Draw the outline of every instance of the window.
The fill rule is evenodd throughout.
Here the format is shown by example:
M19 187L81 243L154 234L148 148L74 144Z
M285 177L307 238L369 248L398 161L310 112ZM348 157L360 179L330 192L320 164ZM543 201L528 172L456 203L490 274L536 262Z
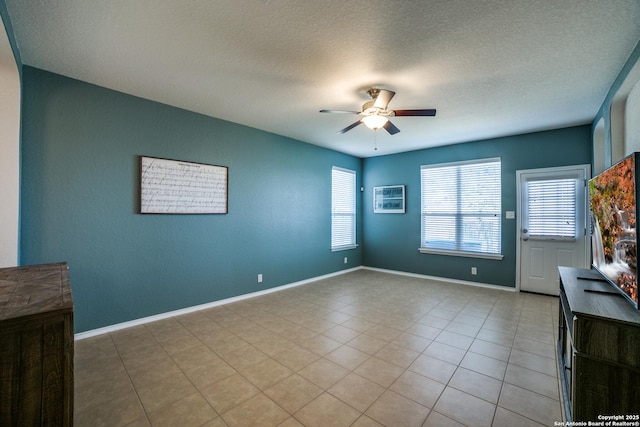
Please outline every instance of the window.
M353 171L336 167L332 168L332 192L331 215L331 250L341 250L355 248L356 246L356 173Z
M536 239L576 239L576 199L577 179L555 179L548 180L527 181L526 187L527 197L528 229L527 233L530 238Z
M475 256L501 259L501 162L499 158L432 165L422 165L421 170L421 252L450 254L464 256Z

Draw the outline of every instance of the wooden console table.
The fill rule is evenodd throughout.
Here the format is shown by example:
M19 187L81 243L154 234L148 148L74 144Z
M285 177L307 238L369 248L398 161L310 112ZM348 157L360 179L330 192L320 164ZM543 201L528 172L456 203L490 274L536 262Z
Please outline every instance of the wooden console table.
M560 326L558 346L558 356L566 419L570 421L599 421L598 416L613 415L640 415L640 312L611 286L597 271L564 267L559 267L560 283ZM636 418L628 421L640 421Z
M73 369L74 347L73 322L73 303L66 263L0 269L0 426L71 426L73 422Z

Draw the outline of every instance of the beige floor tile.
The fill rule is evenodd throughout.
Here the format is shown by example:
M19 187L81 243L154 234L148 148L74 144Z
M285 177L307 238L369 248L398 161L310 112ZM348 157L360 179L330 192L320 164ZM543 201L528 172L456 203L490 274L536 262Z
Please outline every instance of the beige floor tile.
M274 334L275 336L263 337L255 341L253 345L261 351L270 356L273 356L277 354L294 348L296 344L284 338Z
M546 396L555 400L559 400L559 388L558 381L556 376L551 376L529 369L517 365L509 364L504 379L505 382Z
M305 427L325 427L330 426L335 427L350 426L360 417L361 413L355 409L330 394L325 392L294 414L295 418L301 422Z
M392 343L409 349L418 352L422 352L432 341L432 340L416 335L409 333L405 332L392 341Z
M379 324L373 327L366 331L366 334L388 342L393 340L402 334L404 330ZM412 326L411 321L408 327Z
M353 317L351 316L336 310L333 310L321 316L323 318L337 324L341 324L351 319Z
M457 322L464 323L470 325L477 326L479 331L479 327L485 322L487 316L490 311L490 307L488 310L483 310L479 308L465 308L462 312L455 317L452 322Z
M259 393L259 390L239 374L235 374L231 376L208 386L200 390L205 399L213 406L217 413L221 414L254 396Z
M171 355L172 358L177 365L184 371L191 370L214 361L222 360L211 349L203 344L199 345L191 348L184 349Z
M467 351L441 342L433 341L422 354L426 355L431 356L444 361L450 363L458 365L462 361Z
M384 427L383 425L377 422L371 418L365 415L361 415L351 427Z
M423 425L423 427L465 427L464 425L435 411L431 411L427 419Z
M341 343L335 340L321 334L317 335L304 341L301 346L314 353L320 356L324 356L342 345Z
M520 415L500 407L496 408L496 412L493 423L493 427L513 426L526 427L544 427L543 425Z
M270 358L268 358L249 367L241 372L242 375L261 390L263 390L279 382L293 373L290 369Z
M535 354L541 356L554 358L556 349L555 342L553 345L521 337L522 336L516 336L514 340L513 347L515 349Z
M222 418L229 427L248 427L250 426L263 427L277 426L288 418L289 414L282 409L273 401L263 394L258 394L235 407L223 414Z
M291 414L297 411L321 394L324 390L304 378L296 374L293 374L264 391L267 396L268 396L280 406Z
M443 329L435 327L430 325L426 325L421 323L416 323L407 329L405 332L425 338L431 340L435 339L442 331Z
M502 381L492 378L482 374L459 367L454 374L448 385L459 390L492 403L497 404L502 385Z
M366 412L365 414L383 425L388 426L400 427L421 426L429 413L429 409L399 394L392 391L386 391Z
M326 359L322 358L312 363L298 372L299 374L316 385L325 390L326 390L350 372L346 369Z
M502 345L506 346L511 347L514 340L515 334L506 332L503 330L497 330L489 329L485 326L480 330L476 336L476 338Z
M474 340L472 337L451 331L447 330L443 330L433 341L442 343L456 347L466 351L470 346Z
M507 363L497 359L495 359L479 354L468 352L460 364L461 367L486 375L499 380L503 379L506 369Z
M341 323L341 325L360 332L365 332L372 327L376 325L376 323L371 321L366 320L362 318L356 317L351 317L351 319Z
M304 427L304 425L302 424L292 416L288 418L280 424L279 423L278 427Z
M361 334L361 333L355 330L341 325L338 325L322 333L328 337L343 344L346 343Z
M391 363L375 357L371 357L356 369L354 372L386 388L387 388L404 372L404 368L399 367Z
M167 337L166 341L161 341L161 345L169 355L173 355L180 352L197 347L202 345L202 341L201 341L196 337L189 332L188 331L188 335L181 336L174 338Z
M482 322L478 323L472 324L461 322L456 320L452 320L445 329L445 331L451 332L473 338L477 335L481 327Z
M509 363L528 368L529 369L537 371L550 376L555 376L557 368L556 362L552 355L551 357L546 357L531 353L515 349L512 349L509 360Z
M205 344L217 354L223 358L227 356L232 353L247 347L250 345L246 341L235 335L219 337L209 337L201 341Z
M81 372L74 373L79 379L75 380L74 389L75 393L74 402L74 410L81 411L89 407L102 404L116 400L127 396L133 399L137 399L136 393L130 379L123 370L117 371L110 376L104 374L99 378L91 380Z
M389 343L374 355L378 358L387 361L403 368L407 368L419 355L420 353L393 343Z
M136 388L139 397L146 411L151 412L168 405L197 392L195 387L184 374L180 373L181 374L164 377L160 380L156 382L145 384Z
M458 426L495 425L548 425L548 420L560 420L555 353L558 298L476 288L363 270L312 284L122 330L76 342L75 361L75 419L77 425L109 425L148 426L161 423L182 425L199 424L209 427L258 424L291 427L306 425L352 425L357 427L391 425ZM494 418L487 416L498 401Z
M554 345L555 341L553 331L548 330L542 331L536 328L528 328L525 323L524 327L522 320L519 325L518 329L516 333L516 337L527 339L539 342L543 344Z
M475 397L450 387L447 387L442 394L433 409L437 412L442 414L463 424L480 427L487 426L491 426L496 407L495 405L484 400Z
M200 393L195 393L149 413L149 418L154 427L169 427L180 426L201 425L209 421L216 419L218 415L215 411L202 396Z
M124 395L101 402L97 402L80 410L80 408L74 408L74 425L78 426L107 427L117 425L126 425L142 417L146 419L144 410L137 396L133 395Z
M133 383L136 388L149 387L167 378L174 377L180 377L183 373L175 363L166 353L161 352L158 358L152 358L148 359L146 364L137 361L134 367L128 366L125 359L125 366L130 377Z
M544 425L553 425L554 421L561 421L560 403L559 401L504 382L499 401L499 406L540 423Z
M242 371L253 365L265 360L269 357L254 346L250 345L233 351L221 357L226 362L238 371Z
M398 393L428 408L432 408L444 389L445 385L436 381L411 371L405 371L392 385L389 389Z
M443 384L447 384L454 373L457 366L426 355L421 355L412 363L408 369L419 374L430 378Z
M450 321L458 315L459 311L454 308L456 307L450 307L453 309L449 309L449 307L439 307L441 306L435 308L429 312L429 316L434 317L441 319Z
M418 320L418 324L429 326L438 329L443 330L450 322L450 320L444 319L440 317L432 316L431 314L427 314Z
M501 345L479 339L475 339L468 351L479 354L503 361L508 362L511 351L511 347Z
M405 310L402 310L402 312L398 312L397 316L391 315L383 317L379 321L381 326L385 326L392 329L399 330L401 333L410 327L418 320L422 317L424 313Z
M371 357L368 354L347 345L343 345L325 356L325 358L349 370L354 370L368 359Z
M489 317L482 325L481 329L488 330L501 333L512 337L515 336L519 319L519 316L515 315L514 316L494 317Z
M201 389L211 384L233 375L238 372L223 360L217 356L204 362L198 366L183 369L185 374L197 388Z
M328 392L363 413L385 390L385 388L357 374L351 373L330 388Z
M384 347L388 342L378 338L364 334L363 334L346 343L351 347L355 348L366 353L370 355L374 354Z
M320 356L297 345L296 346L281 352L274 355L273 359L281 363L290 369L296 372L312 363L320 358Z

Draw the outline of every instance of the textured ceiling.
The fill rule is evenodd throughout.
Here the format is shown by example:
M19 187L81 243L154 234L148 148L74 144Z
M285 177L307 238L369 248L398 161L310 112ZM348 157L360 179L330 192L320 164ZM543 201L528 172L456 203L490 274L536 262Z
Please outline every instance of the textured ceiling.
M285 0L172 1L168 0L5 0L23 63L98 85L348 153L365 157L591 122L619 71L640 39L640 0L497 0L491 1L421 0L337 0L315 1ZM357 120L358 116L319 114L320 109L358 110L367 99L365 90L373 86L397 91L389 109L438 108L437 117L396 117L392 122L402 131L394 136L360 126L341 136L335 132Z

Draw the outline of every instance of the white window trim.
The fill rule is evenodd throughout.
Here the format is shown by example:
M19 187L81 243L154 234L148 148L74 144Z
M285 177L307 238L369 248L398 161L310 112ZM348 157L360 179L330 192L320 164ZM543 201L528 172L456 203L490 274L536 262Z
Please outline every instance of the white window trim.
M418 252L426 254L432 254L453 256L485 259L502 260L505 256L501 253L491 253L473 252L457 250L435 249L433 248L419 247ZM435 164L422 165L421 170L430 168L434 168L454 166L460 166L468 164L474 164L499 161L502 170L501 157L492 157L494 158L477 159L464 161L439 163ZM422 241L422 222L423 220L421 212L420 222L421 220L420 241ZM500 219L503 219L501 214L502 210L502 197L500 197ZM503 228L501 223L500 232L500 239L502 239L503 233ZM502 241L499 248L502 250ZM421 201L421 209L422 211L422 199Z
M354 170L333 166L332 169L332 184L331 221L331 228L330 232L331 236L331 251L334 252L354 249L358 247L357 240L357 174ZM351 174L353 175L354 182L353 207L353 243L341 245L333 246L333 219L334 215L333 210L333 171L338 171Z
M490 254L475 252L453 251L442 250L423 248L418 248L418 251L425 254L430 254L445 255L462 257L475 258L488 259L501 260L505 257L501 254Z

